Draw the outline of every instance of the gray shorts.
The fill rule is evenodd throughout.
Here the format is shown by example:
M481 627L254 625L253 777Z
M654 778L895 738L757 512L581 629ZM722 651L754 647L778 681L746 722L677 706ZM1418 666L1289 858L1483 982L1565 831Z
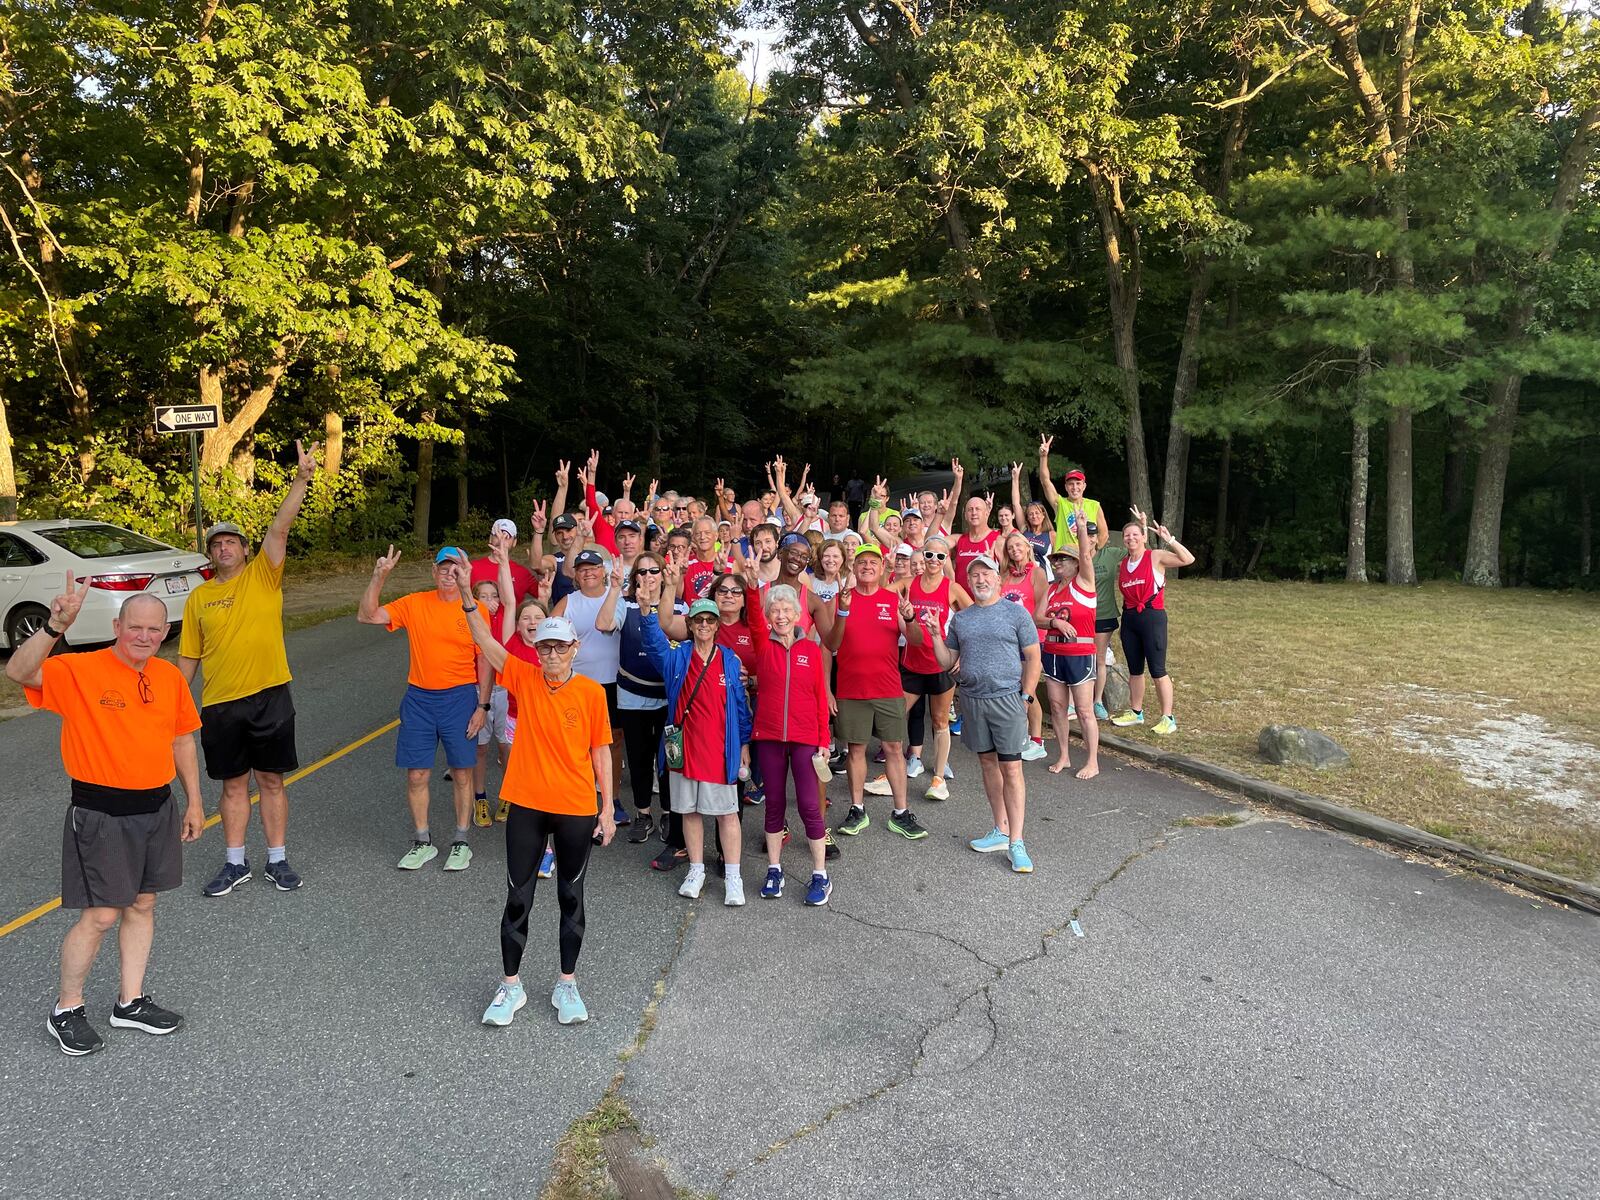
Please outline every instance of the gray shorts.
M1001 761L1018 761L1029 740L1026 706L1020 693L1008 693L997 697L977 698L964 694L959 698L963 724L961 738L968 749L979 754L996 753Z
M508 691L504 688L496 684L492 689L489 710L485 715L486 719L477 736L477 745L486 746L492 740L509 745L512 740L508 727Z
M684 814L697 813L704 816L719 816L737 813L739 806L738 785L687 779L681 772L669 772L670 809L673 813Z
M115 816L70 804L65 818L62 855L62 908L73 909L96 907L124 908L133 904L138 895L176 889L182 885L181 823L177 798L172 797L155 813Z

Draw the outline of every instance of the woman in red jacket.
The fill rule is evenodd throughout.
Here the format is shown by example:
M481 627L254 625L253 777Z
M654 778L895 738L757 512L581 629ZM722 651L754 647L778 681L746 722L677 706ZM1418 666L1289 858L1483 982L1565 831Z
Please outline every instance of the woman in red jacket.
M761 895L771 899L782 895L784 877L781 862L786 806L786 774L793 775L796 800L811 852L812 874L805 901L809 905L826 905L832 889L825 865L825 835L816 758L825 763L829 742L829 713L827 683L827 655L819 642L801 634L798 625L802 599L792 586L780 583L769 586L761 604L747 604L747 617L755 650L753 673L758 683L752 748L766 788L765 828L769 868ZM756 564L746 560L747 581L754 587Z

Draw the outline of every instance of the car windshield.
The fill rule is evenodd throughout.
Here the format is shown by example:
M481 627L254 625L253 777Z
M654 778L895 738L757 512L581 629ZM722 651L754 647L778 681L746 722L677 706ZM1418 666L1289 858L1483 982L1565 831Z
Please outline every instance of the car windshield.
M92 559L157 552L176 552L173 548L128 530L106 524L88 524L37 530L39 536L81 558Z

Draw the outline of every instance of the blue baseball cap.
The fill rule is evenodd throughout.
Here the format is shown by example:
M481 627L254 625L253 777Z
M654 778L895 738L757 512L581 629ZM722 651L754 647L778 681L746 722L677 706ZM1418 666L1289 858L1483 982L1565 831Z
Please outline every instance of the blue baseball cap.
M452 561L458 561L464 565L468 565L469 561L467 554L460 547L444 546L437 554L434 561L436 565Z

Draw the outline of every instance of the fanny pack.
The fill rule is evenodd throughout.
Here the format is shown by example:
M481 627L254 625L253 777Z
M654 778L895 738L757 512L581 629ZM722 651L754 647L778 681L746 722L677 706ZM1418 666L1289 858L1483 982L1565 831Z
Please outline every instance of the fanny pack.
M679 721L665 725L663 732L663 743L666 766L671 771L682 771L684 767L683 727ZM682 718L686 720L696 694L710 670L711 664L709 659L704 665L701 675L696 680L682 709ZM691 657L696 653L691 647Z

